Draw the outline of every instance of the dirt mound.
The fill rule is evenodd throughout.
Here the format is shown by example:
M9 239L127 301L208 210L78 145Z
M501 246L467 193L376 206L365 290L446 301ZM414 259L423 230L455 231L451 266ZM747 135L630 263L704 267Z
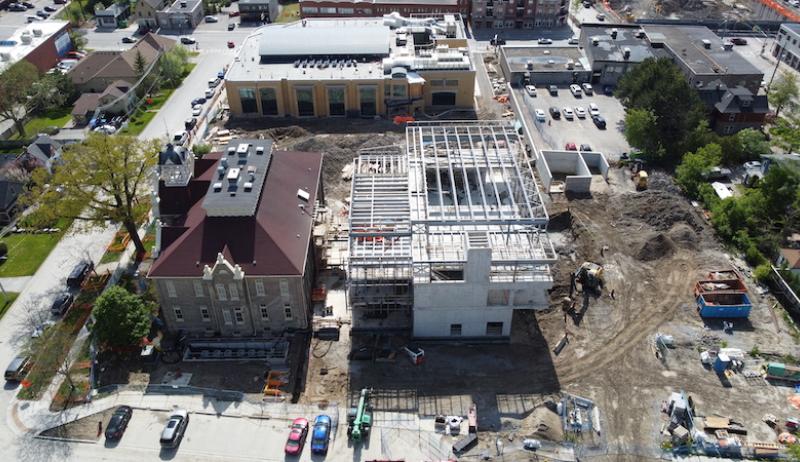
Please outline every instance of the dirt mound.
M669 175L660 171L649 171L648 188L652 190L662 191L674 194L680 194L681 192L680 188L675 184L673 178Z
M643 221L659 231L664 232L670 230L676 223L685 223L698 232L704 228L691 206L682 196L664 190L648 190L643 192L624 194L620 198L623 219Z
M301 127L294 125L289 126L272 128L265 130L265 135L276 141L281 141L287 139L291 139L302 138L310 135L310 132Z
M671 256L675 253L675 243L666 235L662 233L658 233L646 241L640 248L636 255L636 258L641 261L652 261Z
M694 249L700 237L696 231L688 225L684 223L677 223L671 228L667 234L669 238L678 246L684 248Z

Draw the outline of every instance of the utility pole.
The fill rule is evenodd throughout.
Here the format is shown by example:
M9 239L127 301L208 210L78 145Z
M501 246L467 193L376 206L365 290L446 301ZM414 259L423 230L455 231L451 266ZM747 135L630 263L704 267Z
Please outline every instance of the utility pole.
M781 48L778 53L777 60L776 64L766 90L769 92L772 83L774 79L780 63L781 63L784 50L783 43L780 38L782 36L779 34L776 40L776 44Z

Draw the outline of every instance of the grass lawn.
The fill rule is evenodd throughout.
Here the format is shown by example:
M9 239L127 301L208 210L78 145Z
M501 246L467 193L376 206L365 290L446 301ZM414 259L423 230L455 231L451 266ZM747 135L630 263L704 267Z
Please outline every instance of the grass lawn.
M157 94L152 97L153 104L146 106L141 106L133 115L130 119L127 127L119 132L123 134L135 136L139 135L155 116L166 101L174 91L174 89L162 89Z
M3 306L0 306L0 318L2 318L9 308L13 303L16 299L20 293L14 292L6 292L6 297L4 302L0 302ZM2 294L0 294L0 299L2 299Z
M281 23L290 22L296 21L300 19L300 14L299 16L300 8L299 2L283 5L281 6L281 10L279 15L275 22Z
M51 111L41 116L35 117L29 120L25 125L26 137L31 138L35 136L44 129L51 126L62 127L71 119L71 108L67 108L61 108L57 110ZM20 137L18 133L13 136L9 139L19 139Z
M64 228L61 233L43 234L32 234L24 233L7 235L2 241L6 243L8 247L8 258L4 263L0 264L0 277L28 276L33 275L52 250L62 237Z

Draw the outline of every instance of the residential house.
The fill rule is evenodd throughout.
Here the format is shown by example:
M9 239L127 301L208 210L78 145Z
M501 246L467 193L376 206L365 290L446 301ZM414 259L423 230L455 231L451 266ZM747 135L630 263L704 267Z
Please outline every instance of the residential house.
M762 129L769 111L768 101L766 93L754 94L748 89L742 86L728 88L720 82L714 89L706 88L699 91L700 96L710 110L710 125L717 133L725 135L732 134L746 128Z
M204 14L203 4L202 0L176 0L168 7L163 9L156 14L158 24L161 28L169 30L174 30L180 33L193 29L203 20Z
M124 4L115 2L103 10L99 11L95 13L98 28L115 29L118 27L121 20L125 20L129 15L130 9L130 5L126 3Z
M18 198L25 186L25 182L23 178L19 173L18 155L0 155L0 224L8 224L19 211Z
M102 93L113 83L120 80L133 83L137 82L140 76L137 75L136 66L137 55L140 54L148 65L158 58L161 54L175 46L176 41L156 34L148 33L143 37L130 49L123 51L95 51L90 53L67 72L77 90L82 93Z
M779 268L784 266L794 274L800 276L800 249L786 248L781 248L779 251L779 255L777 261Z
M73 106L72 117L77 125L84 125L88 123L98 109L107 114L116 115L128 115L134 107L137 100L135 91L131 91L132 84L123 80L117 80L111 84L101 93L85 93L80 96Z
M252 22L262 23L265 22L270 23L274 21L279 14L278 0L239 0L238 5L241 23Z
M41 166L52 172L53 166L59 162L62 151L63 144L55 140L48 135L44 134L40 134L31 144L27 146L23 156L25 160L33 161L36 165Z
M264 337L310 326L311 308L310 300L316 265L312 231L317 204L324 200L321 179L322 153L277 151L270 140L231 140L226 149L197 159L184 149L168 145L159 156L158 180L152 209L158 222L154 262L147 275L156 288L167 330L184 332L190 336L248 337Z
M139 0L135 8L134 17L140 27L154 29L158 27L157 17L157 13L169 4L167 0Z

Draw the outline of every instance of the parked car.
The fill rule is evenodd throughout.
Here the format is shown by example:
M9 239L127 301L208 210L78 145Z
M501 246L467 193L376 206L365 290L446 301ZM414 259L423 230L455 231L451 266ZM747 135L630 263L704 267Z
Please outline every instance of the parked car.
M58 10L54 7L48 5L43 7L43 10L49 13L52 13Z
M28 9L34 9L35 7L36 6L32 3L27 1L18 2Z
M572 109L568 107L564 107L562 110L565 119L569 120L573 120L574 118L574 113Z
M105 124L97 127L93 130L96 132L103 133L107 135L111 135L115 133L116 133L117 129L114 125L109 124Z
M307 419L303 418L296 418L292 423L290 431L285 447L285 454L294 456L299 455L302 451L308 431L309 423Z
M531 451L535 451L541 448L541 446L542 446L540 441L536 439L527 439L523 440L523 449Z
M136 42L136 38L126 36L121 39L122 43L129 44L137 43Z
M214 23L218 22L218 18L215 16L209 15L204 17L204 19L206 23Z
M111 119L110 124L114 126L118 129L121 127L125 119L125 116L116 116Z
M230 31L234 30L235 28L235 23L231 22L229 22L227 26L227 30Z
M575 109L575 113L576 117L581 118L586 118L587 114L586 110L582 107L576 107Z
M184 126L187 131L191 130L195 127L197 123L197 119L194 117L190 117L192 118L187 118L185 121Z
M204 97L198 97L191 101L191 106L193 107L195 106L204 104L206 102L206 98Z
M212 89L216 87L220 83L220 79L215 77L216 78L209 79L208 82L208 87Z
M215 90L210 88L205 90L205 97L209 99L213 97L214 91Z
M531 85L525 85L525 87L524 87L527 94L532 97L536 97L537 95L536 89L535 86Z
M548 88L549 93L553 96L557 96L558 94L558 87L555 85L550 85Z
M575 84L571 84L569 88L574 97L578 98L582 97L582 93L581 88L579 85Z
M599 21L604 21L605 19L605 15L601 13L596 15L596 19Z
M560 119L561 114L558 108L554 106L553 106L549 108L549 112L552 118L557 120Z
M745 45L748 43L746 39L741 37L734 37L729 40L735 45Z
M590 103L589 106L589 111L592 116L598 115L600 114L599 107L594 103Z
M234 48L235 48L235 43L232 41L228 41L227 43L227 47L231 49Z
M538 40L538 44L545 45L547 45L552 44L552 40L548 38L539 38Z
M47 12L40 10L36 12L36 16L37 16L40 18L45 19L49 18L50 15Z
M240 16L240 12L237 10L238 11L233 11L229 12L229 17L236 17Z
M535 116L538 121L540 121L544 122L546 118L546 115L544 111L540 109L536 109L535 112Z
M579 151L590 152L592 151L592 149L590 145L586 144L581 144L579 147Z
M226 69L221 69L223 70L218 71L217 76L218 79L224 79L225 75Z
M568 42L569 45L577 45L579 44L579 40L577 37L573 37L569 39Z
M78 51L72 50L74 51L71 51L67 52L65 56L70 59L72 59L79 60L84 58L85 57L85 53Z
M67 0L53 0L54 4L66 4L67 2Z
M197 42L196 41L193 37L187 36L183 36L185 37L181 37L180 41L182 44L189 45L194 44Z
M35 326L31 333L31 338L34 339L41 337L48 329L56 324L56 322L52 320L46 320L41 323Z
M327 415L318 415L315 420L312 432L311 445L311 452L314 454L327 454L329 444L331 429L331 418Z
M592 4L590 3L592 2L587 1L583 2L583 4L584 8L591 8Z
M194 106L192 110L192 116L199 116L202 112L203 106L199 104L198 104Z
M25 377L30 367L30 358L24 355L20 355L12 359L5 371L5 380L9 382L19 382Z
M605 129L606 127L606 122L604 118L602 116L598 115L594 115L593 117L592 115L592 120L597 127L601 129Z
M62 316L69 308L72 304L74 300L74 297L71 293L65 292L56 297L50 309L51 314L55 316Z
M581 86L583 90L583 92L587 95L592 95L593 93L593 88L591 84L587 83L583 83Z
M160 438L161 447L166 448L174 448L179 445L184 435L189 422L189 416L187 411L183 409L180 409L173 411L165 427L162 431Z
M27 10L28 9L24 6L20 4L16 3L13 3L9 5L8 10L12 12L23 12Z
M172 140L172 144L173 144L177 146L181 146L187 142L188 138L188 133L185 131L177 131L173 136Z
M132 416L132 408L128 406L119 406L112 415L105 430L105 438L108 440L116 440L120 439L125 431Z
M32 15L28 15L27 17L26 15L26 21L29 23L37 22L38 21L42 21L40 20L42 19L37 16Z
M573 142L567 142L565 145L565 149L571 151L577 151L577 147L575 143Z
M75 265L75 266L69 275L67 279L67 287L71 289L76 289L80 287L84 280L94 268L93 262L89 260L84 260Z

